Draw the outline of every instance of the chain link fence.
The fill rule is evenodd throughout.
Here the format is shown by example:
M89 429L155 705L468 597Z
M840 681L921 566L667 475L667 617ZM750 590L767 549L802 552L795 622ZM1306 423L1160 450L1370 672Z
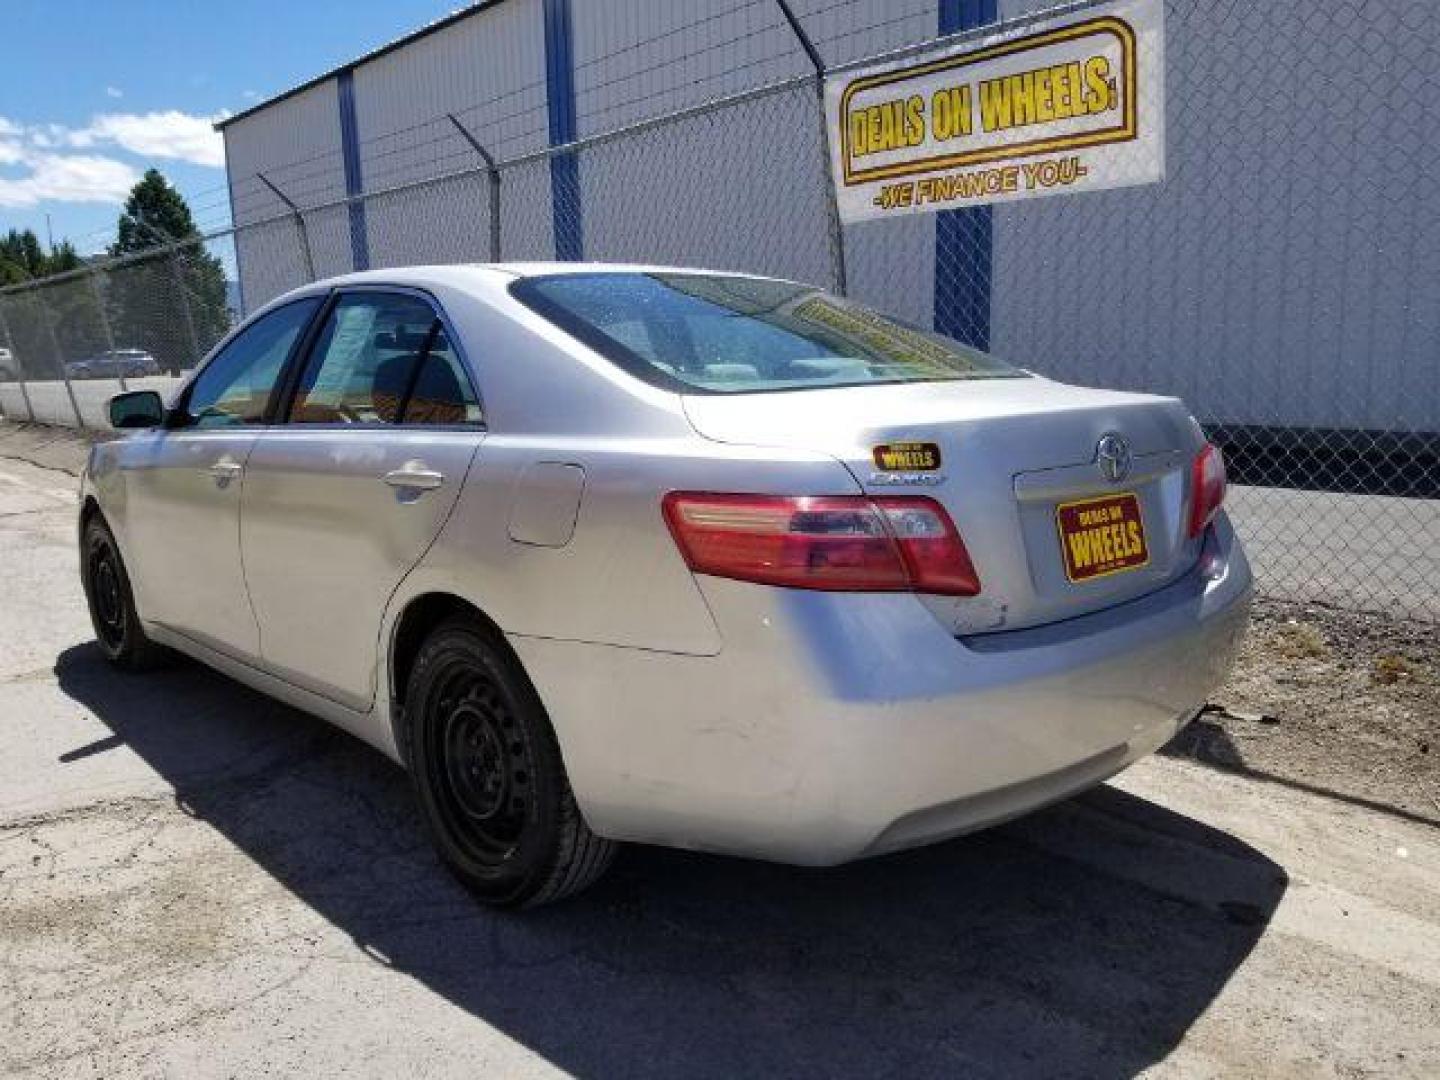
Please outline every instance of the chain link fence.
M1269 595L1440 620L1440 201L1431 190L1440 165L1440 143L1424 136L1440 118L1440 12L1427 0L1338 0L1331 4L1166 0L1167 178L1157 185L838 226L831 199L817 75L799 75L553 148L493 159L479 132L453 116L437 118L430 139L445 150L428 177L357 197L297 205L267 179L269 216L233 229L95 265L61 278L0 290L0 407L11 418L101 426L105 399L123 387L173 385L244 314L299 283L357 268L423 263L570 258L693 265L757 272L822 284L1065 381L1182 396L1226 452L1232 476L1231 509ZM849 1L796 3L802 22L826 30ZM245 294L217 307L215 273L238 266ZM840 29L815 43L853 67ZM1010 3L1000 13L1014 23L1040 15L1038 4ZM895 16L896 31L914 45L920 23ZM781 19L748 33L791 34Z

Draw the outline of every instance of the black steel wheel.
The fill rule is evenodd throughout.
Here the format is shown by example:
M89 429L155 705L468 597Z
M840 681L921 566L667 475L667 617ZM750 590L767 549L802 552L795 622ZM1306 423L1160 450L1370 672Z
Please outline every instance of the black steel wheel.
M411 770L423 816L443 861L480 900L499 906L533 906L562 898L587 886L602 874L613 857L615 845L594 835L581 817L566 776L555 736L534 687L505 643L477 621L457 620L441 625L423 644L409 679L405 697Z
M81 560L82 582L97 642L107 659L117 666L134 670L151 667L164 658L164 651L145 636L136 610L129 578L113 534L102 517L96 514L85 523L81 538Z

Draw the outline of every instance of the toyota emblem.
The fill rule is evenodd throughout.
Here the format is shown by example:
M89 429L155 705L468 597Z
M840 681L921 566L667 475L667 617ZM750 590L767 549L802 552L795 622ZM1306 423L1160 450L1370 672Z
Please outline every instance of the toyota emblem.
M1097 442L1095 461L1101 476L1112 483L1122 482L1131 471L1133 457L1130 445L1124 437L1116 433L1106 433Z

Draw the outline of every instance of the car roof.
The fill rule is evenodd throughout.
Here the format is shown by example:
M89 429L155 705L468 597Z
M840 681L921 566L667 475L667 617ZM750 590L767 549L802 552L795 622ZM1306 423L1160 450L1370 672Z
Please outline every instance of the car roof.
M759 275L730 271L717 271L700 268L638 263L533 261L422 265L402 266L344 274L316 281L305 287L305 291L331 288L354 284L375 284L418 285L440 282L461 287L473 284L478 276L493 284L504 284L517 279L546 276L606 273L655 273L724 274L737 277L764 277Z
M306 297L322 295L333 289L351 286L394 286L424 290L446 287L472 293L507 292L509 284L522 279L556 275L660 273L673 274L717 274L761 280L785 280L740 272L639 263L518 261L514 262L410 265L356 272L324 278L299 286L273 298L249 314L247 322L287 303Z

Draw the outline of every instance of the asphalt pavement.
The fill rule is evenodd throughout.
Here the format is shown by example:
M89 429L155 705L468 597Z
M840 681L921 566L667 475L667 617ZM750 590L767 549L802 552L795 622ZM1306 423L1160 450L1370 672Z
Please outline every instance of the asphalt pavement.
M480 910L442 871L419 832L404 773L351 738L189 662L142 677L111 672L93 647L76 576L74 450L0 435L0 1073L23 1076L821 1076L1440 1076L1440 833L1399 816L1157 757L1092 793L1009 825L945 845L826 872L643 848L626 849L609 878L573 901L524 915Z

